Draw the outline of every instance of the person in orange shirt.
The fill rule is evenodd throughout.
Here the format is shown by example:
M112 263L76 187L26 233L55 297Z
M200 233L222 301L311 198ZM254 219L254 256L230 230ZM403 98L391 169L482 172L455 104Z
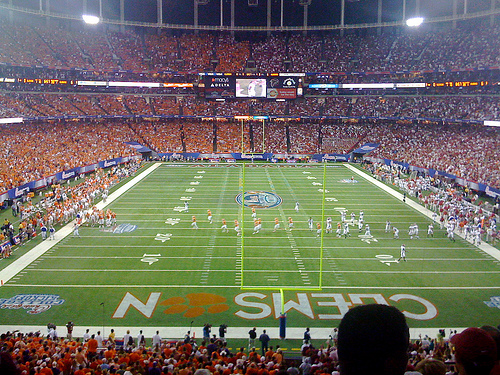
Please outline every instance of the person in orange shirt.
M93 334L90 339L87 343L87 357L90 361L97 353L97 351L98 343L96 339L95 340L95 335Z
M212 224L213 223L212 218L212 214L211 210L207 210L207 219L210 224Z
M275 232L280 229L279 219L276 216L275 220L275 224L273 232Z
M317 237L320 237L321 233L321 223L318 222L317 225L317 232L316 230L317 234Z
M288 217L288 224L289 222L288 226L290 231L293 230L294 226L294 225L293 221L291 217Z

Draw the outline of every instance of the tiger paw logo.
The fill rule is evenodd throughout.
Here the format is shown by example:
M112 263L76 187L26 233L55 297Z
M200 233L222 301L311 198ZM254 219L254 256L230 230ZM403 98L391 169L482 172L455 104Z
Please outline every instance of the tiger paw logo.
M185 295L185 298L181 297L172 297L160 303L163 306L170 306L163 312L170 315L177 314L183 314L184 317L189 318L195 318L200 316L207 312L213 314L221 313L227 311L230 307L225 303L227 299L221 296L209 293L193 293Z

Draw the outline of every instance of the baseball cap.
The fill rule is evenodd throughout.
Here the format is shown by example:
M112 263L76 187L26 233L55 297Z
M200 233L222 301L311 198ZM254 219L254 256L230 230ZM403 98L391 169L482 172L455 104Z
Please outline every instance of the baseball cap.
M483 367L491 365L492 367L497 359L497 351L496 344L492 337L485 331L475 327L465 329L462 333L454 335L451 339L451 342L455 347L457 361L463 363L465 366L470 365Z

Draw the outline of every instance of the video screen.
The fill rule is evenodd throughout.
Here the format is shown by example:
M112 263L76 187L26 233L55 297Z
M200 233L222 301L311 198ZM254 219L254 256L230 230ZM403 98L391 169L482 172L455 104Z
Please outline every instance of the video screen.
M266 88L266 78L249 78L251 79L243 78L236 78L236 97L259 98L265 98L267 93Z

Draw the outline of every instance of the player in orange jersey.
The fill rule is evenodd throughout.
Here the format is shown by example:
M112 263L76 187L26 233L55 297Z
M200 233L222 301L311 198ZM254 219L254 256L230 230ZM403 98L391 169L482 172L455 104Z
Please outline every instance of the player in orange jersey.
M192 223L191 225L192 229L198 229L197 222L196 223L196 218L193 214L192 219Z
M293 230L294 226L294 225L293 221L291 217L288 217L288 227L290 231Z
M255 220L257 217L255 208L252 207L252 212L251 217Z
M240 226L238 220L234 220L234 226L235 224L234 230L236 231L237 235L237 236L241 236L241 231Z
M275 232L280 229L279 219L277 218L275 218L275 224L273 232Z
M213 220L212 215L212 214L211 210L207 210L207 219L210 224L211 224L213 223L212 218Z
M223 233L226 232L224 233L228 233L227 223L225 219L223 217L222 222L222 226L221 228Z
M318 222L316 226L317 226L317 231L316 229L317 237L320 237L321 233L321 223Z

